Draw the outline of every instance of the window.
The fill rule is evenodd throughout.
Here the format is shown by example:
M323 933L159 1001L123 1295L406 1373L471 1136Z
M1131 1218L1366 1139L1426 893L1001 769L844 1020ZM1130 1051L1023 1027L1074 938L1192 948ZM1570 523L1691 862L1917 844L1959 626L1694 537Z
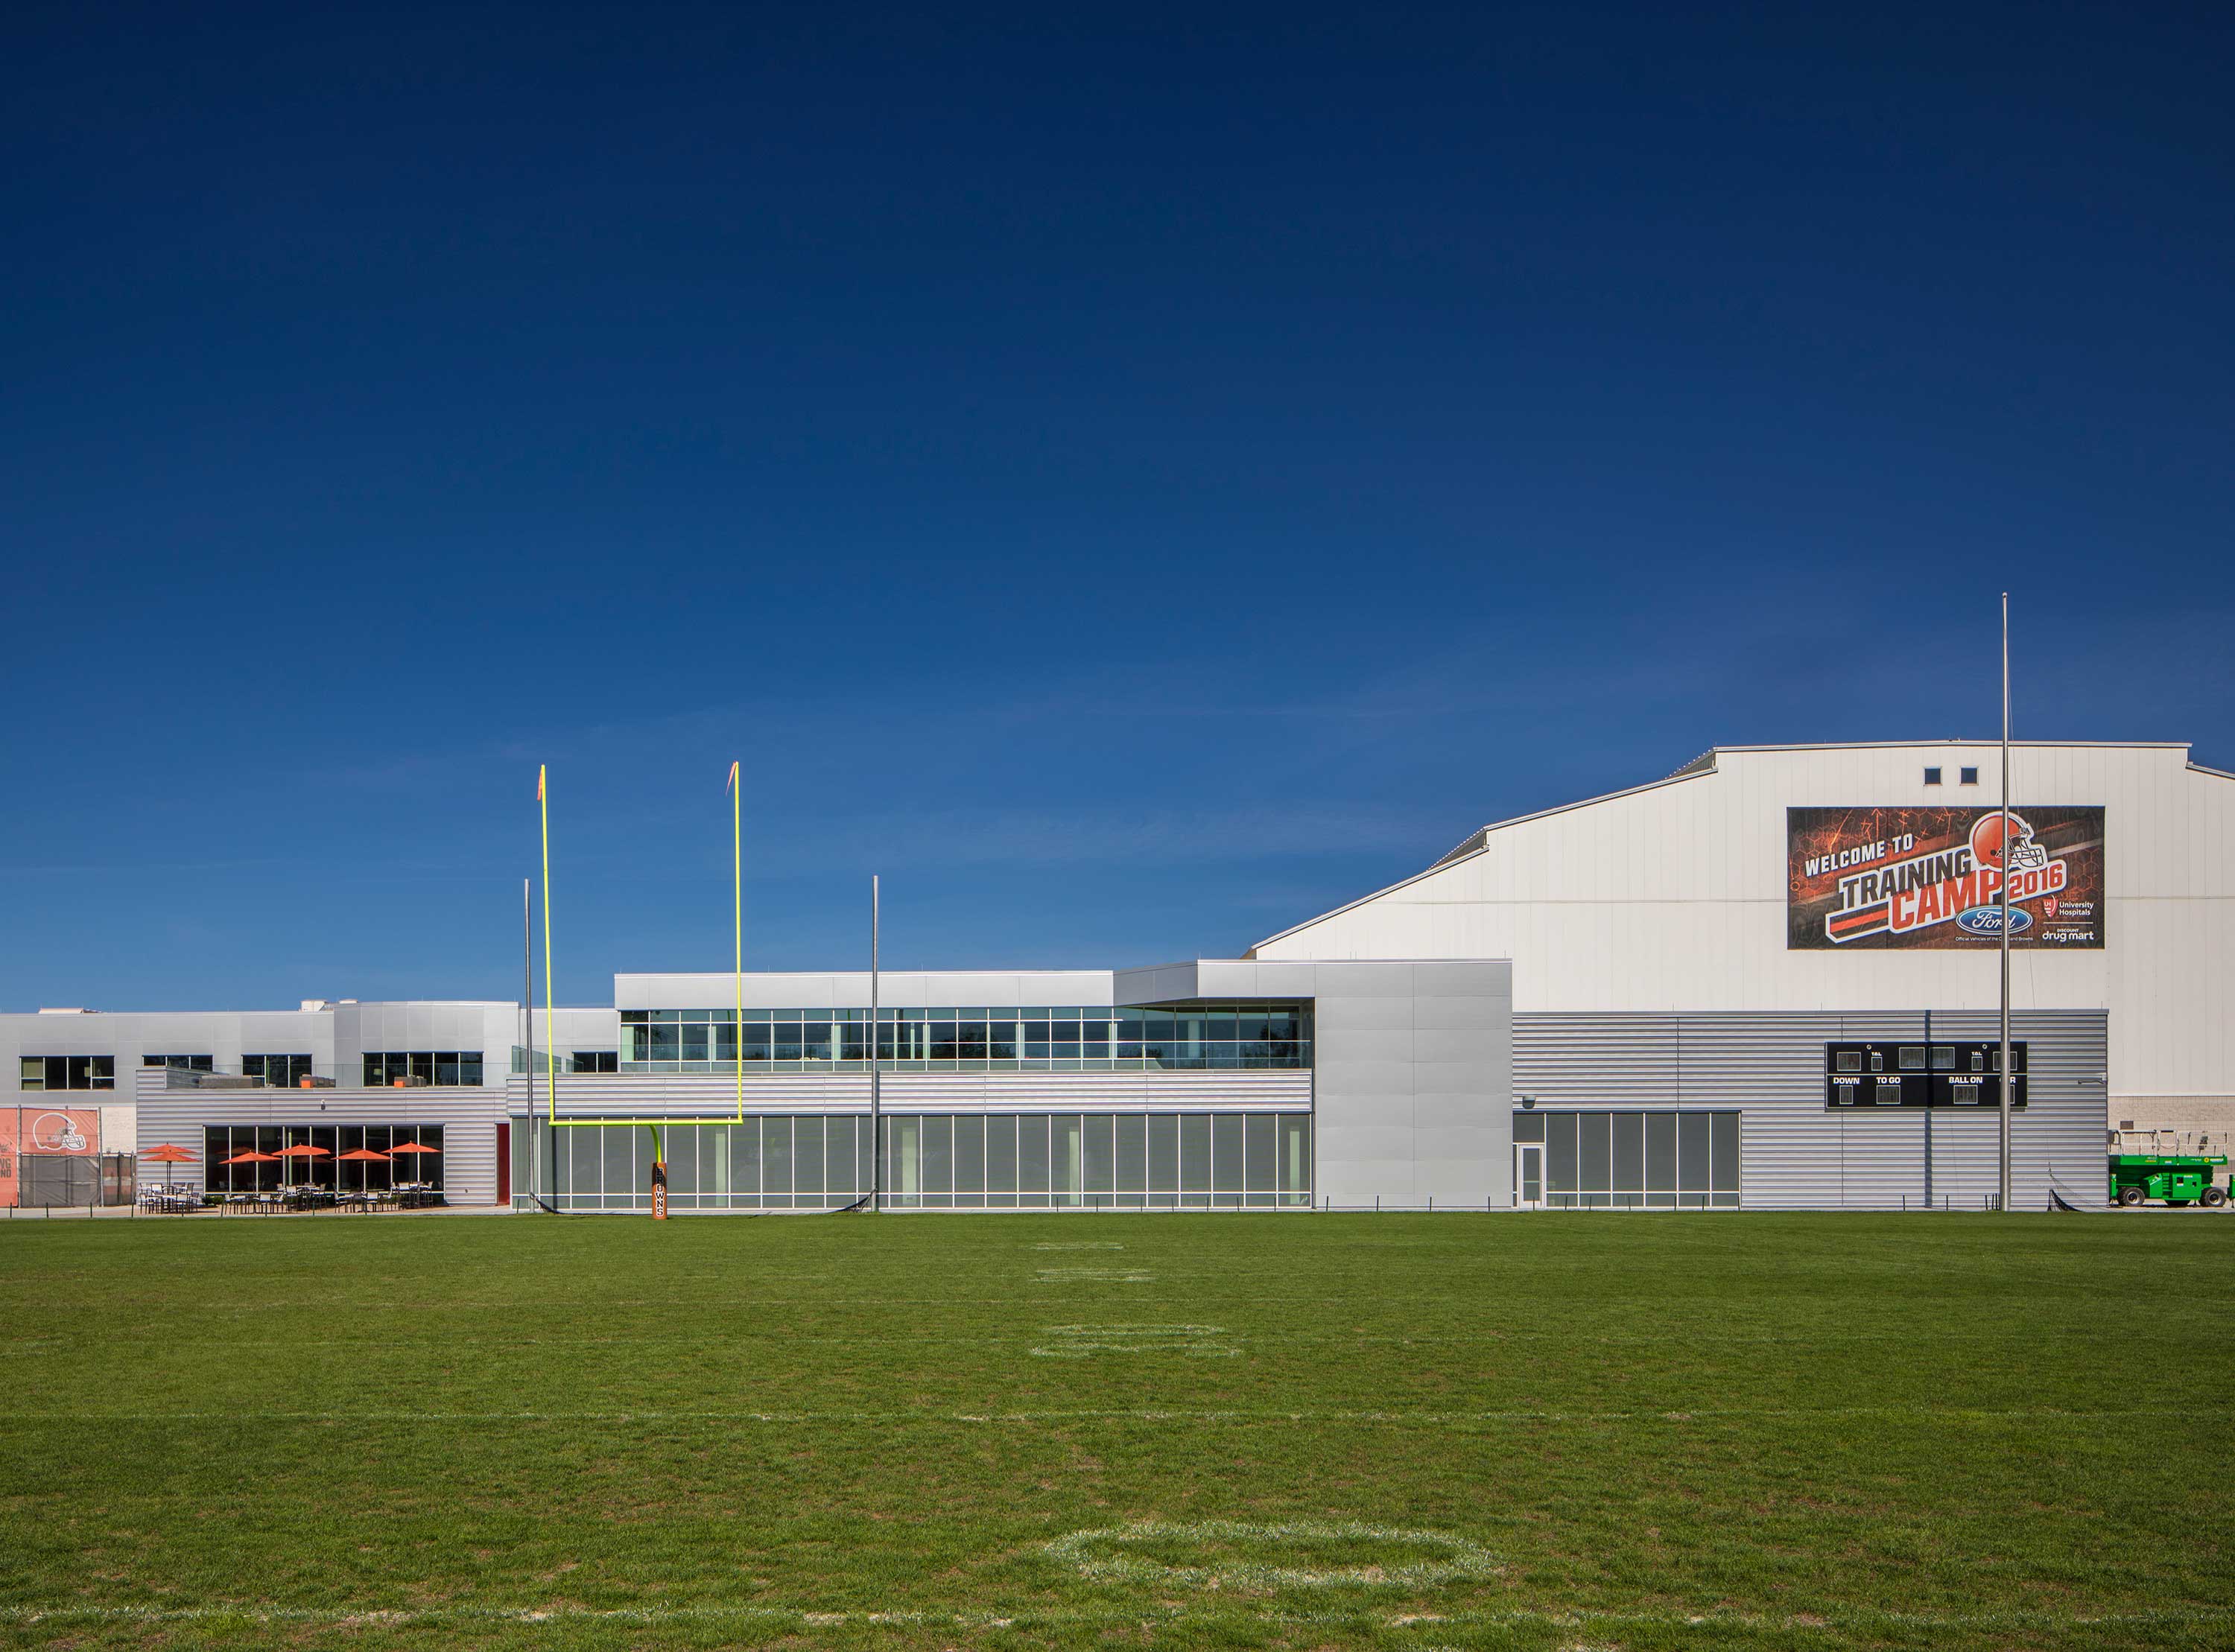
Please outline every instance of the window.
M207 1073L213 1071L213 1056L207 1055L143 1055L142 1064L145 1068L167 1068L178 1070Z
M1160 1009L1118 1006L966 1006L884 1010L878 1033L879 1057L904 1071L1240 1069L1304 1070L1312 1065L1312 1033L1308 1006L1262 1004ZM740 1022L732 1009L623 1010L618 1071L709 1074L744 1062L779 1064L787 1072L868 1059L869 1029L867 1009L748 1009Z
M1737 1111L1627 1110L1515 1113L1513 1120L1515 1139L1545 1140L1543 1172L1546 1203L1556 1208L1734 1208L1740 1202L1740 1114Z
M481 1086L482 1082L482 1052L475 1051L364 1052L363 1058L363 1081L365 1087L414 1087L426 1086Z
M438 1192L443 1187L443 1126L440 1125L345 1125L297 1123L277 1126L206 1126L203 1172L208 1192L221 1193L252 1193L290 1186L313 1186L351 1192L411 1187ZM285 1156L284 1149L300 1145L323 1148L322 1154ZM272 1156L267 1159L228 1163L252 1152ZM349 1159L343 1156L365 1151L383 1155L377 1159Z
M26 1056L20 1059L20 1087L25 1091L111 1090L115 1088L115 1057L108 1055L77 1055L74 1056Z
M1309 1115L1255 1111L1249 1113L895 1113L884 1119L885 1198L894 1208L967 1209L1308 1206L1312 1202ZM865 1117L771 1113L735 1121L666 1125L670 1205L678 1210L835 1209L856 1202L870 1188L870 1131ZM555 1187L544 1190L559 1210L642 1209L649 1198L649 1168L642 1129L617 1126L560 1130L555 1149ZM527 1200L529 1120L516 1116L513 1126L514 1185Z
M1979 782L1979 767L1968 766L1959 768L1959 783L1967 786L1976 786Z
M613 1050L578 1050L573 1053L571 1071L579 1074L607 1074L619 1072L618 1052Z
M1939 767L1926 767L1924 771L1924 784L1927 786L1940 786L1943 782L1943 769Z
M302 1081L312 1076L312 1056L307 1053L245 1055L242 1059L242 1071L245 1075L260 1079L267 1087L298 1087Z

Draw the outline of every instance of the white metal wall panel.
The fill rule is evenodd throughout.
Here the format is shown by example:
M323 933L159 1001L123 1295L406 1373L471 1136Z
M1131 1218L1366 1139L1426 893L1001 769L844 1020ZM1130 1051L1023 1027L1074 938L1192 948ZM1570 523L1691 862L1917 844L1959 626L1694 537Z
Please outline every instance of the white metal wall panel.
M1993 951L1788 951L1785 942L1786 808L1866 803L1989 806L1999 797L1999 750L1991 743L1925 742L1849 748L1720 749L1714 769L1489 829L1473 852L1259 944L1253 956L1270 961L1441 957L1512 959L1516 1012L1900 1012L1922 1003L1991 1010L1999 991ZM2181 745L2020 745L2014 750L2015 801L2101 806L2107 813L2105 949L2017 951L2011 973L2016 1004L2107 1010L2112 1031L2109 1089L2122 1114L2147 1113L2147 1097L2235 1098L2235 778L2192 766ZM1982 770L1976 787L1952 783L1966 764ZM1925 766L1940 766L1950 784L1924 786Z
M1111 970L1042 970L1039 971L881 971L879 984L881 1007L1091 1005L1111 1003ZM867 971L823 972L748 973L743 983L747 1008L866 1008L869 999ZM731 973L619 974L615 976L616 1009L729 1008L735 1002L738 983Z
M238 1072L244 1053L309 1054L318 1073L331 1074L335 1058L334 1015L329 1011L187 1012L112 1012L76 1015L0 1014L0 1092L16 1092L19 1087L21 1055L108 1055L115 1061L117 1102L130 1100L132 1077L146 1055L209 1055L217 1070Z

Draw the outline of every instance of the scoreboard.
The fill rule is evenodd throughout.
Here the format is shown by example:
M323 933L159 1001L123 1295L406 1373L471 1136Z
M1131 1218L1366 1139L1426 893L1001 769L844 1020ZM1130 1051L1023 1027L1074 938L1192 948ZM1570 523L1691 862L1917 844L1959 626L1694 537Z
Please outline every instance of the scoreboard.
M1826 1109L1878 1107L1999 1107L2002 1099L1999 1042L1828 1042L1825 1047ZM2015 1109L2027 1106L2027 1045L2015 1039L2011 1045Z

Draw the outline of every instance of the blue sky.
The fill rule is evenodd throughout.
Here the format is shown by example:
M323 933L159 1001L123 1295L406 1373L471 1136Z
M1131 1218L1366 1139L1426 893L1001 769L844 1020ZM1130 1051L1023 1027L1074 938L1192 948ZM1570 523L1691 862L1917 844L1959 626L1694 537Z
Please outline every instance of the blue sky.
M535 859L534 765L553 766L560 997L606 1002L613 970L728 965L727 767L744 763L749 966L847 967L862 960L868 873L884 873L891 965L1104 964L1226 953L1422 866L1483 821L1660 776L1711 744L1992 734L1996 592L2015 593L2022 735L2193 741L2199 760L2229 767L2235 364L2227 16L2215 8L1774 9L907 9L469 6L387 10L27 7L0 62L0 217L11 243L0 335L9 807L0 818L0 1006L263 1007L315 996L515 996L520 882Z

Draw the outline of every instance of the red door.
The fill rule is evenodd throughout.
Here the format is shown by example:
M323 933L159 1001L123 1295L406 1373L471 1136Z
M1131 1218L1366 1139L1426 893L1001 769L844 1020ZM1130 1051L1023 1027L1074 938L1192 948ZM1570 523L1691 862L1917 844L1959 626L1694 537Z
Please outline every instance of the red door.
M497 1190L499 1205L508 1206L511 1204L511 1168L509 1146L509 1121L501 1121L496 1124Z

